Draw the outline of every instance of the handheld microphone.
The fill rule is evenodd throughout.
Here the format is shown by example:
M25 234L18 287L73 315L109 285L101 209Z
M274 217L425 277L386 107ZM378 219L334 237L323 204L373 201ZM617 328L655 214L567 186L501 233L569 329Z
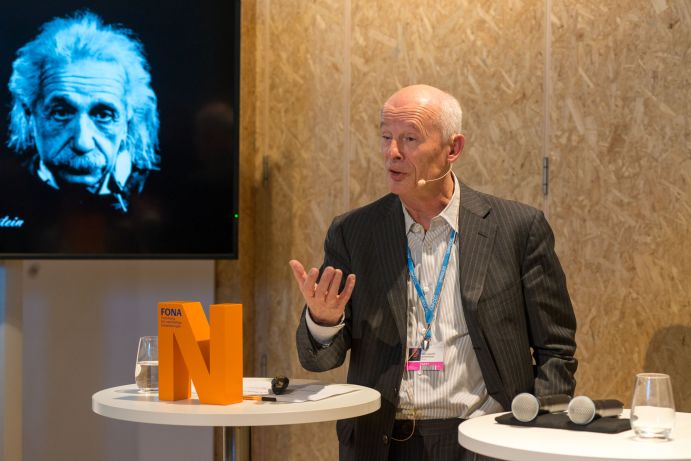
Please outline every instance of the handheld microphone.
M607 417L618 416L623 412L624 404L616 399L596 400L592 400L586 396L579 396L572 399L568 406L567 413L570 420L575 424L584 425L590 423L596 416L601 417Z
M445 177L450 173L452 169L452 165L450 163L447 171L441 176L437 178L431 179L421 179L417 181L417 185L419 186L423 186L429 182L431 182L443 179Z
M539 413L555 413L567 410L571 397L565 394L559 394L537 397L529 393L521 393L514 398L511 405L511 411L516 419L523 422L529 422L536 418Z
M289 382L289 378L285 376L278 376L273 378L271 382L271 387L272 391L275 395L279 395L283 394L287 390Z

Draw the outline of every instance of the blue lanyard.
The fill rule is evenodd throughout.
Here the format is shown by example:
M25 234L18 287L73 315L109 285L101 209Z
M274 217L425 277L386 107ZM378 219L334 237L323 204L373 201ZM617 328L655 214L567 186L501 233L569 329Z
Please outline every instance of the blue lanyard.
M427 347L431 336L431 324L434 318L434 314L437 306L449 260L450 255L456 235L456 231L452 228L447 247L433 297L431 307L428 303L415 272L410 248L407 244L407 257L408 269L412 280L423 307L425 315L425 319L427 326L424 343Z

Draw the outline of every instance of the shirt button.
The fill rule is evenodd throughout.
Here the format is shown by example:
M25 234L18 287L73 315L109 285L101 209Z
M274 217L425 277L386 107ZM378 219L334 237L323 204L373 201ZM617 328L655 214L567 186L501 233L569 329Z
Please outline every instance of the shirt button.
M421 232L422 226L420 224L416 223L413 226L413 232L417 233Z
M423 285L423 291L424 293L428 293L429 292L429 288L426 284L424 287Z
M389 438L385 433L382 438L382 440L385 445L388 444L389 440Z

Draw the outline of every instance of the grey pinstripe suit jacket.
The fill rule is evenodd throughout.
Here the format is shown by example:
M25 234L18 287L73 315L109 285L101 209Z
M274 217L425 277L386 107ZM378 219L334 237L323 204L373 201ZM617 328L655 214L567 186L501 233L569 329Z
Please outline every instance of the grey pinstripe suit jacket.
M574 394L576 363L574 356L576 322L562 269L554 250L554 236L541 211L528 206L477 192L461 184L460 239L460 275L463 308L472 341L488 391L507 410L515 394L532 391L538 395L558 393ZM386 460L403 369L406 334L406 295L407 291L406 238L403 214L398 196L390 194L366 206L335 218L326 237L324 267L332 266L357 275L356 285L346 310L345 325L329 347L322 347L310 336L303 315L297 330L297 350L302 366L309 371L324 371L341 365L350 349L348 382L378 389L382 396L382 406L376 413L337 423L341 459Z

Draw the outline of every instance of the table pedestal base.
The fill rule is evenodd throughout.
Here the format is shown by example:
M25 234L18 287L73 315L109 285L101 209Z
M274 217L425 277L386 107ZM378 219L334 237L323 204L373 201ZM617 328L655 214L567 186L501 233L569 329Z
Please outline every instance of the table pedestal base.
M214 427L214 461L250 461L251 456L250 443L251 439L249 425L242 427Z

